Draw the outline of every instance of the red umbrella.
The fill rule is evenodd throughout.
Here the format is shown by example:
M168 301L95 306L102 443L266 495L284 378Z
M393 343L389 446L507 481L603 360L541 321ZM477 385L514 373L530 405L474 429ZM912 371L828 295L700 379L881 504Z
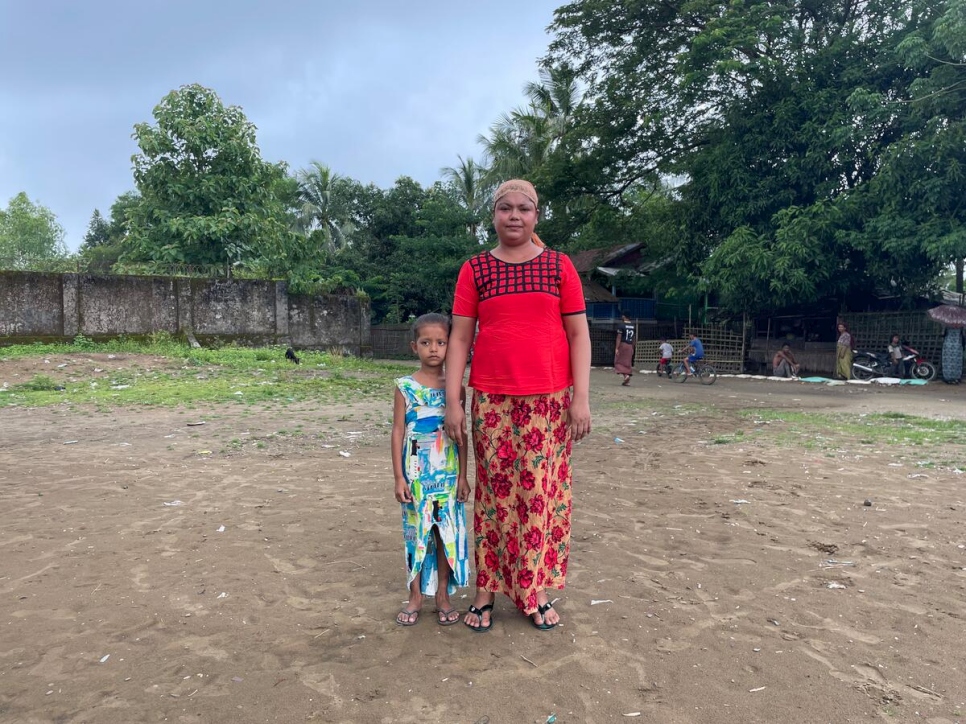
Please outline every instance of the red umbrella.
M957 328L966 328L966 307L945 304L928 310L927 315L932 319L948 327Z

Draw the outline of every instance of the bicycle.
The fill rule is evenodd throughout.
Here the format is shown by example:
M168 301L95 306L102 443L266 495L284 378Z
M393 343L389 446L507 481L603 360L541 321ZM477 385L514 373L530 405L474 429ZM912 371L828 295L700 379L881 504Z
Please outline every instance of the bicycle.
M691 376L697 377L702 384L707 385L715 384L717 373L714 367L703 360L698 360L693 363L693 372ZM677 382L685 382L688 378L685 374L685 362L683 361L677 364L672 371L669 372L669 377Z

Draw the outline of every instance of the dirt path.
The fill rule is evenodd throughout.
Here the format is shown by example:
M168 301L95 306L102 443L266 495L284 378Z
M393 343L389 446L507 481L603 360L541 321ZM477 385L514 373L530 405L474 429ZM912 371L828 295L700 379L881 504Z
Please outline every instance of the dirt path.
M489 635L436 626L429 609L415 628L396 627L392 618L405 596L399 517L388 458L389 397L343 406L156 408L68 413L59 409L0 409L0 722L548 722L634 721L677 722L961 721L966 718L966 682L960 641L966 620L966 479L953 463L922 466L939 452L927 446L881 445L847 437L811 444L777 422L759 426L747 409L850 413L899 412L941 419L966 419L966 390L937 383L923 388L830 387L724 378L710 388L640 376L626 389L611 372L593 372L594 435L576 448L574 545L567 588L558 594L563 626L541 634L501 599ZM944 452L966 463L966 445Z

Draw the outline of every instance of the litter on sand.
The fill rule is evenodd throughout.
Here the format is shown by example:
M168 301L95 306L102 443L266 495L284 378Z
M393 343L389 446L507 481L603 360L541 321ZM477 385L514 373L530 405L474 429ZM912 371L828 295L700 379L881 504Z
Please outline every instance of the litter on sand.
M764 686L760 686L762 687L753 688L749 690L750 693L754 693L757 692L762 691L767 688Z
M620 444L624 442L624 440L623 439L619 437L616 437L615 436L614 441L616 444Z
M206 422L204 421L197 421L193 422L189 422L185 424L188 426L201 426L206 424Z
M746 504L750 504L750 501L745 499L737 499L735 500L731 500L732 503L738 505Z
M179 500L172 500L174 501L167 502L163 502L163 505L166 506L171 507L175 507L183 505L183 502Z
M99 663L103 664L104 663L110 658L110 654L108 654L104 656L99 660Z
M346 458L350 457L351 455L352 454L347 451L341 451L340 450L339 455Z
M222 525L215 531L219 533L224 532L225 532L226 529L224 525Z
M607 599L592 599L591 604L592 606L595 605L606 603L613 603L613 600Z
M826 587L829 589L845 589L846 587L845 585L835 582L829 582Z

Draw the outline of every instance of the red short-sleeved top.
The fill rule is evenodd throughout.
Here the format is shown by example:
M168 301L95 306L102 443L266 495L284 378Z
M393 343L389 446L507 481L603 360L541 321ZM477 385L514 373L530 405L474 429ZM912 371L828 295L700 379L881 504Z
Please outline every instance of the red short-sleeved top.
M546 248L537 256L527 262L513 263L500 260L487 251L476 255L463 264L457 282L453 311L453 315L476 318L479 323L468 385L482 392L513 395L545 394L565 389L573 384L569 344L563 324L563 316L586 313L582 285L573 263L565 254Z

